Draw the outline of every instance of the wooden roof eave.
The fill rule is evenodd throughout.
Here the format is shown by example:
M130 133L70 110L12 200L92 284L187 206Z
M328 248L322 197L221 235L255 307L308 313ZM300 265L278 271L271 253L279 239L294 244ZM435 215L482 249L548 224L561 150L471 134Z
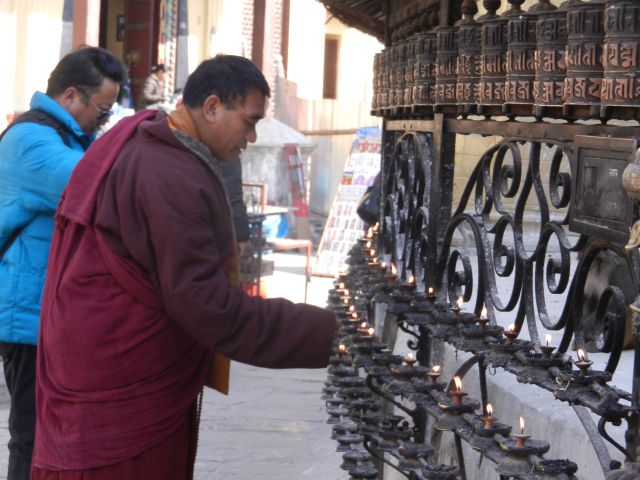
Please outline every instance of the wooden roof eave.
M327 10L333 15L344 23L355 28L371 35L375 37L383 43L385 39L385 23L384 21L362 11L355 11L354 9L344 6L338 2L330 0L321 0Z

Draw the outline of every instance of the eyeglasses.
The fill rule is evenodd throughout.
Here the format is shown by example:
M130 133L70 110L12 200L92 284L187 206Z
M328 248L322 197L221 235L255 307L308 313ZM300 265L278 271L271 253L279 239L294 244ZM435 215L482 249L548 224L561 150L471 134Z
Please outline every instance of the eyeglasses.
M76 87L76 90L78 90L92 107L98 112L96 119L100 124L108 119L113 113L112 108L106 109L101 108L94 103L91 99L87 92L82 89L83 88Z

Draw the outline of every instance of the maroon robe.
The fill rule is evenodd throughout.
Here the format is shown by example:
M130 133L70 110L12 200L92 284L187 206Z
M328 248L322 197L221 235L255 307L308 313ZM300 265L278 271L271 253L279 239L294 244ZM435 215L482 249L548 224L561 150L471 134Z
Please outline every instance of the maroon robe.
M213 351L243 362L271 368L314 368L326 366L335 329L335 316L326 310L281 299L266 300L248 296L227 280L234 261L234 234L226 196L219 176L212 170L202 152L180 142L161 113L152 119L148 111L124 120L93 144L74 172L57 212L42 306L36 387L37 421L33 466L53 470L90 469L129 460L167 440L186 420L188 410L201 389Z

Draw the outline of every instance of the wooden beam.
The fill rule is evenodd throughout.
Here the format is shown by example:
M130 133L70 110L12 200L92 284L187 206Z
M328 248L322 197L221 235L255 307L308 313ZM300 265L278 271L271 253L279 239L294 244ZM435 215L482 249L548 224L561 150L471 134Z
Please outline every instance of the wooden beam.
M546 139L564 142L573 140L576 135L584 135L618 137L640 137L640 126L606 125L597 124L591 125L572 123L560 124L545 122L496 121L490 120L475 120L447 118L443 120L446 126L446 131L459 134L477 134L485 136L495 135L530 140L534 139L543 141ZM415 131L434 132L434 120L388 120L384 127L390 131Z
M264 60L264 47L266 0L254 0L253 5L253 19L251 60L257 65L260 70L264 71L263 58Z
M289 36L290 10L290 0L282 0L282 11L281 44L281 51L282 59L284 70L283 74L287 79L288 69L288 58Z
M449 26L449 20L450 2L448 1L441 1L440 3L439 14L439 26Z
M384 24L381 20L345 6L336 2L324 1L325 7L332 13L342 20L347 24L356 28L364 30L368 33L374 35L378 38L383 38L384 34Z
M300 131L303 135L310 136L323 136L346 135L352 135L356 133L358 129L354 128L352 129L342 129L320 130L304 130Z

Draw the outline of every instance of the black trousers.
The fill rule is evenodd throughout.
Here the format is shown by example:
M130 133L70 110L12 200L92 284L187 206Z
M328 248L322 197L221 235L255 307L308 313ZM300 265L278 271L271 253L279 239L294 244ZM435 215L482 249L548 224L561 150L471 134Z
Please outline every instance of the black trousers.
M10 395L10 410L8 426L10 435L8 446L9 450L9 462L7 480L29 480L31 460L33 448L36 416L35 411L35 382L36 360L36 347L32 345L5 343L0 342L0 356L2 357L5 377L7 388Z

